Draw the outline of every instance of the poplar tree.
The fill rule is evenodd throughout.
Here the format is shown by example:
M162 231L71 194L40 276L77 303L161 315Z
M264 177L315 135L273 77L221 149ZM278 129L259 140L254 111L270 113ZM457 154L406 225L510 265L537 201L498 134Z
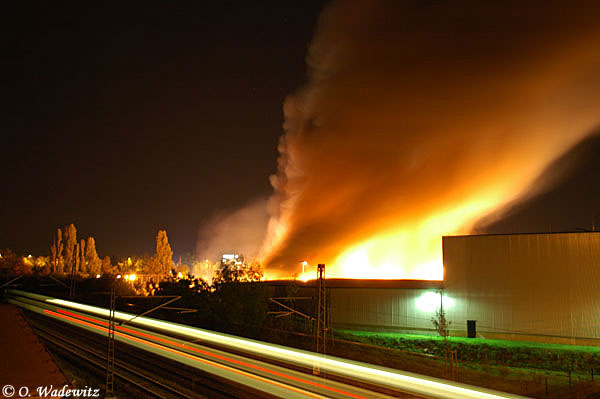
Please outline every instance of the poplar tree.
M163 275L167 274L174 268L174 264L172 259L173 253L168 240L167 234L165 230L159 230L156 239L156 252L151 261L153 274Z
M79 253L80 263L80 272L83 273L87 273L88 271L87 263L85 255L85 240L81 238L79 248L80 249Z
M76 240L74 254L74 259L75 273L78 273L80 270L80 259L79 255L80 251L79 248L79 244Z
M56 237L53 237L53 242L51 246L51 272L54 273L56 268L57 251L56 244Z
M56 237L54 237L52 247L51 245L52 265L52 272L54 273L63 272L63 249L62 234L62 230L58 227Z
M85 261L86 259L88 273L95 275L101 272L102 262L99 257L96 250L95 243L95 239L92 237L88 237L86 246L85 251Z
M65 227L65 247L64 272L67 273L71 273L72 269L75 265L75 259L77 242L76 233L77 233L76 228L74 224L71 224Z

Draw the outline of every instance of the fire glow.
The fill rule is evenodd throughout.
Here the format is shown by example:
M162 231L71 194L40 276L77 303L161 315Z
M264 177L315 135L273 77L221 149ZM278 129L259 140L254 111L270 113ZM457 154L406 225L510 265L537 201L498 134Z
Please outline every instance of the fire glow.
M449 211L441 212L416 225L373 237L347 249L327 268L327 278L391 279L414 279L443 280L443 267L441 245L441 237L444 235L461 233L461 228L468 228L468 223L474 223L483 214L494 208L498 201L497 196L490 195L479 200L460 205ZM300 280L305 281L315 278L315 267L310 268L304 261L303 269L299 276Z
M278 172L270 178L275 191L269 205L271 217L266 238L259 256L266 266L268 278L315 278L316 263L327 264L326 277L393 279L443 279L441 236L468 233L481 218L500 212L504 207L536 190L531 186L551 162L600 126L600 75L596 66L600 64L600 27L591 16L600 12L600 3L586 2L566 17L560 8L540 8L526 2L508 6L503 1L486 1L478 7L459 7L453 3L438 3L430 7L419 3L383 2L334 2L323 11L308 56L308 83L284 101L285 131L279 145ZM301 260L309 262L302 273Z

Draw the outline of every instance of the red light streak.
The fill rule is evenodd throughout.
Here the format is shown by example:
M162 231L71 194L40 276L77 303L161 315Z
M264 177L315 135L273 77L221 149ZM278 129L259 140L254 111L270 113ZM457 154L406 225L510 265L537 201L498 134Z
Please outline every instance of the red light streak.
M116 326L117 330L123 331L157 341L162 342L185 349L197 352L213 358L219 359L267 373L291 380L359 399L367 399L367 398L335 388L324 385L280 372L230 358L166 339L137 331L121 326ZM108 323L61 309L57 309L57 313L45 309L44 312L51 314L102 330L107 331L106 328L82 321L77 319L88 320L108 327ZM194 360L200 361L208 364L209 362L205 360L189 354L159 345L115 331L115 334L142 343L147 344L179 354ZM276 383L251 374L247 376L271 383L275 385L294 390L299 393L303 392ZM229 369L229 367L215 363L219 367ZM241 374L247 374L235 369L230 369ZM62 313L70 316L64 316L58 313ZM317 398L320 396L312 396Z

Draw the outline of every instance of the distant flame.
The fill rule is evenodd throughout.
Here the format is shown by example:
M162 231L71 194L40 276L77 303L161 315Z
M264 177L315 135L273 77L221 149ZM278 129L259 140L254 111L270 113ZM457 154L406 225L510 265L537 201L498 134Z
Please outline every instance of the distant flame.
M406 228L402 228L372 238L344 251L328 269L328 277L346 277L370 279L416 279L443 280L443 270L441 236L461 233L479 218L484 213L494 208L498 202L494 197L480 199L457 206L451 210L435 214L426 220Z
M474 8L468 1L430 3L385 1L373 2L334 2L324 10L308 53L308 83L284 101L285 133L279 142L278 172L270 178L275 191L269 203L270 215L267 236L259 255L266 265L268 278L296 276L302 280L316 277L316 263L326 263L326 277L390 279L443 279L441 236L455 234L468 234L479 219L500 209L526 192L546 166L598 127L600 103L600 51L600 26L593 18L600 10L600 2L584 2L566 16L563 8L548 6L542 10L533 2L522 2L515 6L499 0L489 0ZM300 262L304 259L309 263L303 272Z
M390 279L443 280L443 269L441 237L445 235L466 233L469 229L480 217L496 207L502 200L499 194L495 193L457 205L450 210L442 211L419 223L377 235L346 249L330 264L326 268L326 278ZM316 278L316 267L303 260L300 264L301 269L297 276L299 281L308 281ZM283 278L275 274L266 273L267 279Z

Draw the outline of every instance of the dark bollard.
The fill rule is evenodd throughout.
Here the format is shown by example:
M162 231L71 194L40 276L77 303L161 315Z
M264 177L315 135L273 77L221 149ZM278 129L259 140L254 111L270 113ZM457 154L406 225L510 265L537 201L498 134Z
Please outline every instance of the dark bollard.
M476 333L476 320L467 320L467 334L468 338L476 338L477 334Z

